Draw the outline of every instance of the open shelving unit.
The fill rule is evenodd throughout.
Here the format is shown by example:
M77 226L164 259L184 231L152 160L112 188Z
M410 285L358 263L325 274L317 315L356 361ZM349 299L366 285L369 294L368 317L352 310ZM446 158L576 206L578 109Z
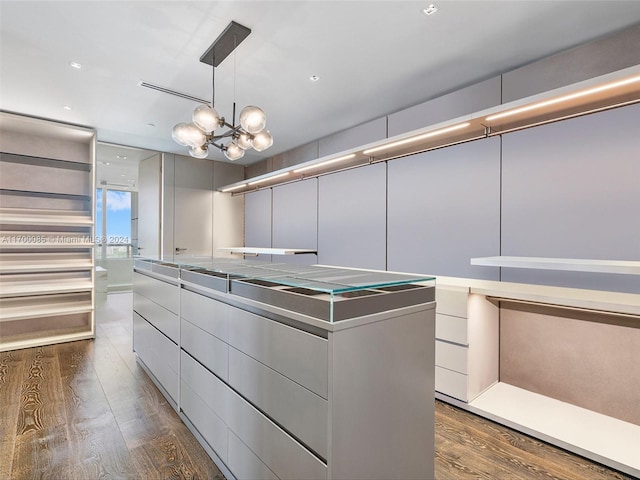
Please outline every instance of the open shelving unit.
M0 351L85 339L94 337L94 194L95 134L94 130L1 112L0 127L2 131L2 151L0 155Z
M504 383L500 381L467 405L465 409L551 443L634 476L640 475L640 460L637 453L640 448L640 426Z
M437 303L436 338L443 338L448 349L439 359L436 345L436 364L450 362L440 379L436 371L436 398L485 417L636 477L640 477L640 426L613 416L608 412L592 410L575 400L553 398L553 392L539 392L509 383L500 370L509 360L499 355L504 347L501 335L506 321L502 305L521 304L523 310L544 308L546 315L567 316L573 322L593 323L596 318L609 325L617 324L621 331L637 326L640 319L640 303L638 294L461 278L437 277L439 288ZM470 259L473 265L601 273L638 274L638 261L602 260L501 256ZM611 402L620 402L620 392L616 393L618 379L612 370L606 388L612 394ZM465 376L459 373L458 361L461 353L466 353ZM565 341L559 341L553 347L564 352L571 346ZM471 390L470 386L486 379L479 389ZM455 341L457 345L457 356L450 353ZM481 354L471 360L473 348ZM591 358L583 357L585 365L589 365ZM527 343L541 340L527 337ZM487 329L488 322L493 323L493 330ZM481 363L493 357L493 363Z
M629 274L636 275L640 274L640 261L607 260L595 259L580 259L514 256L495 256L491 257L471 258L471 265L486 266L492 266L504 268L538 269L545 270L576 271L581 272L600 273Z

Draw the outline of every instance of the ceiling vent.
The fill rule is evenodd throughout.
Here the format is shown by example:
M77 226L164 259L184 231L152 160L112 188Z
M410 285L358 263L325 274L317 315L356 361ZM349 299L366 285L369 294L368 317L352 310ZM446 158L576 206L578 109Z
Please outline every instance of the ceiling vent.
M179 97L188 100L204 104L208 104L211 103L207 100L203 99L187 94L183 93L164 87L150 83L141 80L137 82L137 86L146 88L158 91Z

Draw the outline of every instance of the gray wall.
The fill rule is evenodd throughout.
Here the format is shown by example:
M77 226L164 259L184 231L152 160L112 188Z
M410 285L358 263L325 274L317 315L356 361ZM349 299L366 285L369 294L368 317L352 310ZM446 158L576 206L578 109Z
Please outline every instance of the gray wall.
M386 269L386 162L362 168L358 168L320 177L319 182L318 227L318 263L362 268Z
M500 251L500 138L492 138L415 155L389 162L388 187L388 270L418 272L441 275L499 280L499 269L494 267L476 267L470 265L469 259L473 257L498 255Z
M318 179L310 179L309 181L293 183L273 188L272 233L272 242L274 247L291 248L299 248L317 250L318 238ZM315 264L319 262L316 254L303 254L293 256L273 257L273 261L301 264Z
M243 245L244 239L244 196L231 196L219 191L213 191L213 255L219 255L223 254L217 249L235 246ZM217 189L224 185L242 180L244 176L244 169L239 165L215 161L213 168L213 188Z
M573 48L521 67L503 74L502 101L508 102L588 79L614 71L640 64L640 24L620 32Z
M636 276L526 270L471 266L469 258L499 255L538 256L578 258L640 260L640 130L638 126L639 104L568 120L487 139L394 160L387 163L368 166L320 177L318 181L317 230L319 263L487 279L631 292L640 292L640 279ZM622 69L640 62L640 26L606 37L468 87L316 141L247 169L247 174L262 173L363 144L383 135L393 136L541 92ZM257 198L246 209L247 246L263 238L265 243L272 238L257 232L270 232L272 210L265 209L258 213ZM281 238L293 241L313 235L313 221L299 223L300 232ZM286 201L273 208L274 218L286 216ZM305 203L300 196L292 196L296 202Z
M626 107L509 134L503 137L502 255L623 260L640 260L640 104ZM586 288L640 292L640 278L635 276L511 269L502 269L502 280Z
M313 235L317 235L318 263L431 274L629 292L640 292L640 280L636 276L527 270L471 266L470 259L474 257L504 255L633 260L640 260L640 138L637 121L640 116L640 105L633 105L495 137L344 171L246 195L247 246L270 246L272 227L275 246L292 248L312 246Z
M435 124L501 104L501 77L497 76L487 80L428 101L392 114L388 116L388 136L393 136Z
M272 247L272 189L265 189L245 195L245 246L250 247ZM271 256L261 255L258 260L271 261Z

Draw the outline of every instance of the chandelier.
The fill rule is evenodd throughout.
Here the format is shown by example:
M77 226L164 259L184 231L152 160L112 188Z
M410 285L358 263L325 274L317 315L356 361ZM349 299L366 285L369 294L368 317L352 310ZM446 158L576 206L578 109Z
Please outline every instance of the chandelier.
M235 125L236 117L236 106L234 101L233 106L232 123L230 123L214 109L215 97L215 68L252 32L249 28L232 21L202 56L199 61L212 66L212 72L213 95L211 105L203 104L196 107L193 113L191 123L179 123L174 126L172 132L172 138L180 145L189 147L189 154L196 158L207 158L209 151L209 147L213 146L222 151L227 159L233 161L242 158L247 150L252 148L260 153L273 145L273 138L271 134L266 128L266 116L263 110L256 106L245 106L239 114L239 124Z

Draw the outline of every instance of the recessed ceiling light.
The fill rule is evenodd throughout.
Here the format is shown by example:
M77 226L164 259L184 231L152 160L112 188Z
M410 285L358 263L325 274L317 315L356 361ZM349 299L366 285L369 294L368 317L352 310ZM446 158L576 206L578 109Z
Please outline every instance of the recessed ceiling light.
M311 81L315 82L319 81L320 77L317 75L312 75L310 78Z
M119 175L122 177L123 177L127 176L124 174Z
M74 68L75 69L81 69L82 67L83 66L79 63L74 61L70 61L72 62L69 62L70 67Z
M71 106L67 105L63 105L63 109L67 110L71 110L72 108Z
M430 4L430 5L422 10L424 14L429 15L431 15L437 12L438 10L438 9L437 5L433 4Z
M110 164L110 162L106 162L102 161L101 163L104 165L109 166Z
M116 158L119 159L127 159L127 156L121 155L116 155Z

